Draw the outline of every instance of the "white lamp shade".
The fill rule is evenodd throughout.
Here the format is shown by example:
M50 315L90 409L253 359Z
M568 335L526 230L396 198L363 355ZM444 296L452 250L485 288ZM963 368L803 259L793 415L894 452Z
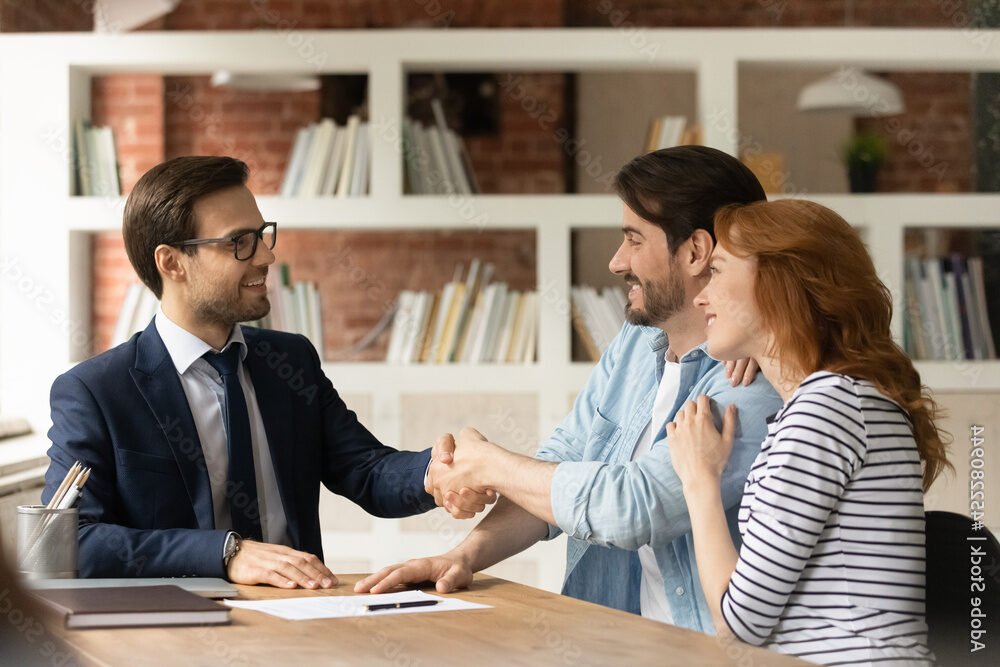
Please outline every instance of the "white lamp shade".
M241 90L267 92L305 92L318 90L320 86L320 77L313 75L289 74L283 73L261 74L236 73L226 70L218 70L212 74L211 82L214 87L220 87Z
M856 117L875 117L899 114L905 110L901 92L896 85L884 79L866 74L853 67L842 67L840 70L808 85L800 91L797 106L800 111L831 110L845 111Z

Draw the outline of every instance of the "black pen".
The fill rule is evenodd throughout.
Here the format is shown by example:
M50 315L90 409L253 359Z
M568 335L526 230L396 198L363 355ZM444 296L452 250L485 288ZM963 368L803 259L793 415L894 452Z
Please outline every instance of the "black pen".
M438 604L439 600L427 600L423 601L416 601L402 602L383 604L365 605L366 611L370 612L375 611L416 607L431 606Z

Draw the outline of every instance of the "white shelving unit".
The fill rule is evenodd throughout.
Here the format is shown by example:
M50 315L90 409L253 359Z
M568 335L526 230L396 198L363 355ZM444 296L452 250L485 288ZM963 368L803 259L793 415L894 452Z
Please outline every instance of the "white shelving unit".
M405 79L411 71L689 71L697 74L697 113L705 144L736 154L740 139L736 133L738 70L743 64L836 68L845 64L882 71L991 71L1000 63L1000 30L976 40L963 30L844 29L643 29L646 44L659 44L656 54L635 48L627 32L612 29L532 30L361 31L145 33L121 35L0 36L0 315L4 324L0 340L0 401L8 412L27 415L42 432L48 425L47 392L55 376L87 355L90 337L89 234L121 228L121 198L71 197L70 137L73 120L90 116L90 77L115 72L207 74L213 71L368 74L372 129L371 196L354 199L258 197L264 218L278 220L285 229L533 229L536 233L540 303L538 362L529 366L387 366L383 364L328 364L326 370L342 393L370 395L379 421L377 431L390 442L403 431L397 404L404 394L462 392L534 394L538 399L538 432L544 436L565 414L569 400L586 379L590 364L571 363L569 314L570 242L574 228L619 226L621 206L616 197L584 195L492 195L453 197L404 195L400 129L403 120ZM897 297L895 332L900 333L903 237L906 227L1000 228L1000 195L813 195L863 230L883 278ZM403 534L390 522L379 522L371 535L332 535L340 557L369 559L375 564L420 553L441 543L432 535ZM1000 391L1000 363L927 362L918 365L929 386L940 391ZM539 548L541 586L557 589L561 575L561 549L548 545ZM730 125L711 121L721 109L734 120Z

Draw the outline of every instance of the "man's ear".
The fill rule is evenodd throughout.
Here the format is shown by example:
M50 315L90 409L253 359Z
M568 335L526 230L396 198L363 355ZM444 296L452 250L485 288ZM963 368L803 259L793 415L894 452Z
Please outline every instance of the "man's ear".
M154 258L158 272L159 272L164 282L170 281L175 282L185 282L187 274L185 263L180 259L181 250L164 244L161 244L154 249Z
M678 252L683 252L683 264L692 276L701 276L707 272L714 246L714 242L709 232L703 229L696 229Z

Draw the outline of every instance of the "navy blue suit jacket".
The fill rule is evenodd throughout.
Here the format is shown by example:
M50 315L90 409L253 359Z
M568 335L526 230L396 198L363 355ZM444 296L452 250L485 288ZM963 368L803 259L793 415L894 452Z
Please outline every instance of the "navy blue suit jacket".
M46 503L76 459L93 469L80 503L79 570L82 577L161 576L225 576L221 553L227 531L215 529L210 482L198 435L177 371L152 321L144 331L117 347L80 364L56 379L51 390L50 465L42 498ZM403 517L433 509L433 498L425 493L422 483L430 452L401 452L381 444L346 406L324 374L315 348L303 336L243 327L248 350L246 362L260 408L293 548L323 557L318 509L320 483L379 517Z

